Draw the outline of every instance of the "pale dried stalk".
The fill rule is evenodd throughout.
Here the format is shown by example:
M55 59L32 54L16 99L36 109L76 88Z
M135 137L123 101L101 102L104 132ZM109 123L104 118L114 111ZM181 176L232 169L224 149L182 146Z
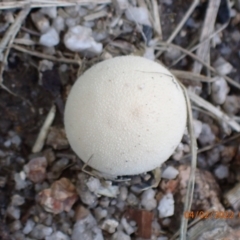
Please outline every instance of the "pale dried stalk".
M187 229L188 219L184 217L184 212L189 212L191 209L193 197L195 181L195 176L197 161L197 144L194 132L193 123L193 119L191 105L186 88L180 83L181 86L184 94L187 108L187 118L188 122L187 124L190 137L190 145L192 157L191 160L191 167L190 174L187 187L187 191L184 206L184 211L182 215L181 225L180 230L180 240L186 240L187 238Z
M153 17L153 26L158 38L161 40L162 40L162 35L161 22L159 14L159 12L157 0L151 0L152 5Z
M8 29L4 35L0 43L0 55L4 50L8 51L9 47L13 42L18 32L21 27L23 21L24 21L30 10L30 9L31 8L27 7L21 11L16 18L14 22Z
M196 7L199 3L199 0L194 0L190 7L183 18L182 19L173 32L167 40L166 42L170 44L177 35L180 31L184 25L185 23L193 12Z
M0 67L0 87L5 90L9 93L20 98L25 100L23 97L19 96L14 93L3 84L3 74L5 66L9 53L11 45L13 42L18 32L21 27L23 21L24 21L28 14L30 10L29 6L26 6L17 16L15 21L8 29L2 39L0 43L0 55L5 50L3 59L2 63ZM27 100L26 101L29 103Z
M35 143L32 149L32 152L35 153L40 152L42 149L44 145L49 129L51 126L55 117L56 111L56 107L57 106L53 105L50 110L46 118L44 123L41 128Z
M222 77L229 83L239 89L240 89L240 84L235 81L229 77L220 73L214 68L200 59L194 54L183 48L177 45L170 43L163 42L159 42L158 45L161 47L155 47L156 50L160 49L161 51L163 46L164 47L167 49L168 47L172 47L181 51L187 55L191 56L194 59L198 61L204 66L211 71L217 75L221 76Z
M218 11L220 4L220 0L209 0L208 6L206 14L204 21L203 27L200 38L200 42L204 40L209 37L209 35L213 33L214 29L214 27ZM199 47L196 54L200 59L209 63L209 57L210 43L211 42L207 41ZM196 73L200 73L202 69L202 64L197 61L198 62L194 62L193 68L193 72Z
M172 74L176 76L177 78L181 78L193 81L197 81L209 83L217 81L213 79L214 78L206 77L206 76L191 72L187 71L177 70L171 70Z
M49 55L39 52L31 50L29 50L25 48L21 47L17 45L13 44L12 47L13 48L18 51L26 53L32 56L38 57L39 58L46 59L52 61L61 62L71 64L76 64L81 65L81 61L72 59L64 58L65 57L60 57L60 58Z
M192 52L196 50L203 44L207 42L211 39L216 35L221 32L228 26L229 22L226 23L213 33L207 38L199 43L195 46L188 50L190 52ZM175 65L187 55L188 54L182 54L180 57L171 64L170 68Z
M210 150L221 145L223 145L230 142L235 140L239 138L240 138L240 133L236 134L235 135L224 140L218 143L215 143L211 145L209 145L200 149L198 149L197 154L205 152ZM182 162L183 162L183 161L191 156L191 154L187 154L179 161Z
M238 132L240 132L240 125L226 114L219 109L217 108L213 105L205 100L194 93L190 91L188 91L188 94L192 102L193 102L197 105L207 110L213 114L218 118L224 121L233 129Z
M90 3L99 4L107 4L112 2L112 0L67 0L30 0L32 1L27 0L23 0L21 1L10 1L0 2L0 9L7 9L18 8L22 8L26 6L26 4L30 4L31 9L32 8L51 7L64 7L68 6L85 5Z

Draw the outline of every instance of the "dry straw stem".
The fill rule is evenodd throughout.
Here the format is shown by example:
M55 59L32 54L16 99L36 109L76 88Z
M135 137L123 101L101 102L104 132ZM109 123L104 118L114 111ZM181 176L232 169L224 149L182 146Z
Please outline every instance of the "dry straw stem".
M8 57L11 45L13 42L18 32L21 27L23 21L24 21L28 14L30 10L29 6L27 7L25 7L18 15L15 21L9 28L2 39L0 43L0 54L5 50L3 62L0 69L0 84L2 84L3 80L3 78L2 77L6 61L7 62Z
M53 121L55 117L56 111L56 107L57 106L53 105L50 110L46 118L44 123L41 128L35 143L32 149L32 152L35 153L40 152L42 149L50 127L51 126Z
M162 40L162 32L160 18L159 14L159 10L157 0L151 0L152 8L153 21L152 23L156 34L159 39Z
M160 49L161 51L163 46L164 47L167 49L169 47L171 47L179 50L183 52L187 55L188 55L194 59L198 61L204 66L211 71L217 75L218 75L224 78L227 82L240 90L240 84L235 81L229 77L220 73L214 68L200 59L194 54L183 48L177 45L170 43L163 42L159 42L157 46L155 48L156 50Z
M190 7L180 22L172 33L167 40L166 43L171 43L180 31L190 16L193 12L196 7L199 3L199 0L194 0L191 5ZM160 50L156 55L156 58L160 57L160 56L163 52L163 50L161 49L157 49Z
M184 217L184 212L188 212L191 210L195 181L195 174L197 162L197 144L194 132L193 123L193 119L191 105L186 88L179 82L181 86L185 97L187 109L187 117L188 121L187 124L191 142L191 152L192 156L191 161L191 167L190 174L187 187L187 191L184 206L184 211L182 215L182 218L180 230L180 240L186 240L187 238L187 229L188 219Z
M213 33L214 29L214 27L218 11L220 4L220 0L209 0L208 6L206 14L203 25L203 27L200 38L200 42L204 40L209 37L209 35ZM207 41L199 47L196 54L200 59L209 63L210 49L210 43L211 42ZM195 61L193 67L193 72L198 73L200 73L202 68L202 64L197 61Z
M8 1L0 2L0 9L4 9L21 8L25 7L29 3L31 8L52 7L64 7L68 6L85 5L92 3L99 4L107 4L112 2L112 0L66 0L30 0L24 0L20 1Z
M209 83L217 81L213 79L200 74L194 73L188 71L178 70L171 70L171 73L177 77L177 78L181 78L193 81L197 81Z
M60 57L60 58L45 54L44 54L40 52L35 51L26 49L26 48L13 44L12 47L13 48L18 51L29 54L29 55L37 57L42 59L46 59L52 61L61 62L70 64L74 64L81 65L81 61L79 60L70 59L62 57Z
M25 101L29 104L31 105L28 100L24 99L23 97L18 95L14 93L3 84L3 74L5 66L9 53L11 46L18 32L21 27L23 21L24 21L28 14L30 10L29 6L27 6L21 11L20 11L16 18L15 22L9 27L2 39L0 43L0 55L2 54L5 49L3 60L2 63L0 67L0 87L6 91L10 94L16 97L18 97Z
M197 105L207 110L213 114L218 118L224 121L233 129L237 132L240 132L240 125L226 114L219 109L217 108L213 105L205 100L194 93L190 91L188 91L188 94L191 100Z
M199 43L195 46L188 50L190 52L192 52L196 50L203 44L207 42L219 33L221 32L228 26L229 22L226 23L213 33L210 35L209 36L209 37ZM171 64L170 68L177 64L178 62L184 58L187 54L183 53L185 54L183 54Z
M180 31L190 16L193 12L196 7L199 3L199 0L194 0L190 7L183 18L182 19L173 32L167 40L166 42L170 44L177 35Z
M235 140L239 138L240 138L240 133L239 133L235 135L226 139L221 141L222 142L217 143L204 147L200 149L198 149L197 154L205 152L210 150L221 145L223 145L230 142ZM188 154L184 156L180 161L182 162L186 159L192 156L190 155L192 154Z

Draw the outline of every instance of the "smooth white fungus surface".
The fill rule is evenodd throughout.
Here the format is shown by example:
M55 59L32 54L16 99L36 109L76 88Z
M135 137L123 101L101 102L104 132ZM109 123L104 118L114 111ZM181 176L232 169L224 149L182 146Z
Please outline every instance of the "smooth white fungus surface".
M89 69L81 76L77 80L73 86L67 100L65 111L65 117L64 121L67 135L70 145L75 152L83 161L96 170L116 176L138 174L155 169L168 159L180 142L185 129L187 112L186 108L185 99L181 87L169 71L163 66L150 60L141 57L129 56L122 56L100 62Z

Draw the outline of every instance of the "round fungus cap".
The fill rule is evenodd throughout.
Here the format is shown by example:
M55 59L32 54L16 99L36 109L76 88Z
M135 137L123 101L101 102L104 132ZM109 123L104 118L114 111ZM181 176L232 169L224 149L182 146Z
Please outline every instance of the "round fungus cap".
M67 100L64 119L67 137L72 148L81 159L90 166L98 171L116 176L138 174L152 170L159 166L169 158L181 140L185 129L187 114L186 104L184 95L180 86L172 74L163 66L157 63L142 57L130 56L122 56L106 60L95 65L89 69L81 76L76 81L71 90Z

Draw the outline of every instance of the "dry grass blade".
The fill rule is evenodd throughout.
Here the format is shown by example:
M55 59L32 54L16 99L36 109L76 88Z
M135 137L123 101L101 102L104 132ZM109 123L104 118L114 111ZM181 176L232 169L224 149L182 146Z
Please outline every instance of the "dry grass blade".
M79 60L70 59L61 57L60 58L45 54L44 54L40 52L35 51L26 49L26 48L21 47L17 45L12 45L12 49L13 48L18 51L26 53L32 56L53 61L66 63L71 64L76 64L81 65L81 61Z
M197 154L205 152L210 150L221 145L228 143L239 138L240 138L240 133L239 133L235 135L222 141L218 143L207 146L200 149L198 149ZM184 156L180 161L183 161L191 156L191 154L188 154Z
M50 127L55 117L56 111L56 107L57 106L53 105L50 110L48 114L42 127L41 128L36 141L32 149L32 152L35 153L40 152L42 149Z
M152 7L153 17L153 26L156 34L159 39L162 40L162 34L161 23L159 13L158 4L156 0L151 0Z
M218 11L220 4L220 0L210 0L208 4L208 6L206 14L204 21L203 27L200 38L200 42L206 39L214 31L214 27ZM206 61L209 60L210 45L209 41L207 41L199 47L196 54L201 60L209 62L210 61ZM202 64L197 61L198 62L194 62L193 71L193 72L198 73L200 73L202 68Z
M164 47L167 49L168 47L172 47L181 51L187 55L188 55L194 59L198 61L204 66L211 71L217 75L218 75L222 77L229 83L240 90L240 84L234 81L234 80L227 76L220 73L214 68L200 59L194 54L187 50L177 45L170 43L163 42L159 42L158 45L161 47L155 47L156 50L160 49L161 51L163 46Z
M110 0L67 0L69 1L63 0L33 0L31 1L27 0L24 0L20 1L10 1L0 2L0 9L4 9L21 8L25 7L26 5L30 3L30 7L32 8L49 7L58 7L82 5L91 4L89 3L102 4L107 4L113 2Z
M232 119L226 114L219 109L214 106L210 103L205 100L194 93L190 91L188 91L188 94L191 100L197 105L207 110L213 114L218 118L224 121L233 129L238 132L240 132L240 126L237 122Z
M226 23L213 33L207 38L203 41L202 40L201 42L187 51L192 52L196 50L203 44L207 42L219 33L221 32L228 26L229 22ZM171 64L170 68L175 65L187 55L188 54L182 54L182 56L181 56L177 59Z
M195 73L189 72L190 71L175 70L171 70L171 71L177 78L181 78L189 80L204 82L209 83L214 82L215 80L209 77L206 77L206 76Z
M192 156L191 161L191 169L189 178L188 183L187 190L184 207L184 212L187 212L191 210L191 208L193 196L195 181L195 174L197 162L197 144L196 139L194 134L193 123L193 119L191 105L186 88L181 84L182 89L184 93L187 107L188 119L188 129L190 137L191 143L191 152ZM184 213L183 212L182 216L180 232L180 240L186 240L187 238L187 229L188 219L184 217Z
M194 0L187 12L180 22L177 26L176 28L167 40L167 43L171 43L176 36L180 31L185 23L193 12L197 5L199 4L199 0Z
M192 4L188 10L185 15L175 29L169 37L166 42L167 43L171 43L180 31L190 16L193 12L196 7L199 3L199 0L194 0ZM156 54L156 58L160 57L161 55L164 51L165 50L159 49L157 50L161 50Z
M23 21L24 21L28 14L30 10L29 6L27 6L19 13L15 21L9 28L3 37L0 43L0 55L5 50L3 59L2 63L0 67L0 87L6 91L14 96L20 97L21 99L25 100L24 98L14 93L3 84L3 74L5 66L9 53L11 45L13 42L18 32L21 27ZM30 103L27 100L28 104Z

